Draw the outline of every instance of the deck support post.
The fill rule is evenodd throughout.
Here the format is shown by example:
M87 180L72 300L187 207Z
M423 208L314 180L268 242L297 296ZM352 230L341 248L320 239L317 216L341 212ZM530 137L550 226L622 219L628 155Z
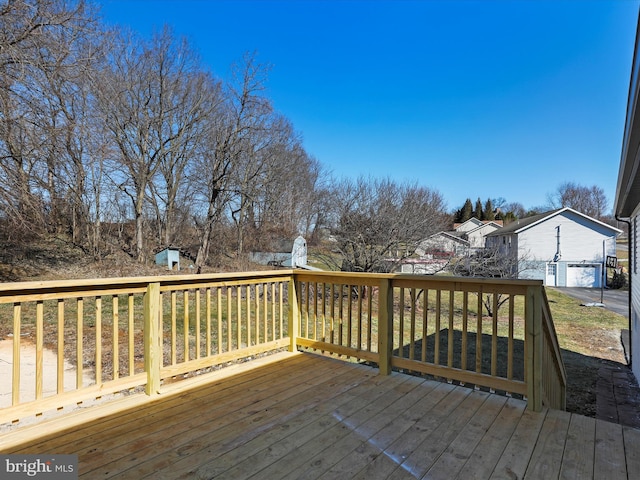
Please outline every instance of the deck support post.
M391 362L393 350L393 288L391 279L381 279L379 290L378 334L379 371L381 375L389 375L392 370Z
M296 278L295 273L289 281L288 288L288 302L289 306L288 323L288 333L290 340L289 352L297 352L297 337L299 336L300 320L300 307L298 301Z
M537 412L542 410L543 380L542 364L543 346L542 317L542 286L533 286L527 288L525 311L525 358L527 393L527 406L529 409Z
M145 391L146 395L154 395L159 393L160 387L160 373L162 362L161 332L160 323L160 283L149 283L144 298L144 355L145 371L147 375L147 380ZM188 336L189 332L185 330L184 335Z

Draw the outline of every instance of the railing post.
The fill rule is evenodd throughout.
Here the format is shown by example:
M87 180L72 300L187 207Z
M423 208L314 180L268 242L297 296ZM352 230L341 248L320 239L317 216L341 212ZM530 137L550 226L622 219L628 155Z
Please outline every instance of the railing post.
M393 350L393 289L391 279L382 279L380 284L379 293L378 330L378 340L379 370L381 375L390 375L392 368L391 361Z
M147 380L145 391L147 395L151 395L158 394L160 389L160 371L162 363L161 333L160 324L160 283L150 283L144 296L144 361ZM188 331L183 333L188 336Z
M542 359L543 345L542 330L542 286L533 286L527 288L525 311L525 328L526 356L525 360L527 376L526 380L527 386L527 407L534 411L542 411L542 405L543 384Z
M289 303L288 326L288 332L290 339L289 352L297 352L297 338L299 334L300 316L300 310L298 300L296 281L295 275L292 275L288 285L288 299Z

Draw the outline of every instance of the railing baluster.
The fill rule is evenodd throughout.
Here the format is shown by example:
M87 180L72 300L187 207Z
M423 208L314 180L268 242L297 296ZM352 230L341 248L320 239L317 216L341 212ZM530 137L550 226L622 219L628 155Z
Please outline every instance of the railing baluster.
M76 334L76 389L81 389L83 386L83 365L84 361L83 354L83 343L84 303L84 299L80 296L77 300L77 311Z
M455 292L453 290L449 290L449 316L448 329L447 360L447 364L449 367L453 367L454 355L454 296Z
M231 313L232 305L232 296L231 287L226 287L226 309L227 313L226 317L227 335L227 352L233 351L232 344L232 311Z
M494 291L492 301L493 299L492 314L492 334L491 369L491 376L497 376L498 342L498 308L499 310L498 301L498 293Z
M195 358L199 359L201 355L201 317L201 290L197 288L194 292L195 298Z
M421 361L426 363L427 356L428 340L428 291L425 287L423 290L423 315L422 322L423 320L422 334L422 338Z
M416 289L411 287L410 292L410 299L411 303L410 312L410 330L409 353L409 359L414 360L415 358L415 345L416 337L415 339L416 325Z
M434 346L434 364L439 365L440 363L440 348L441 312L442 308L441 295L442 292L439 288L436 292L436 312L435 323Z
M236 289L236 318L237 340L237 348L242 348L242 321L241 308L242 286L238 286Z
M246 332L247 340L247 346L251 346L253 344L258 344L258 340L252 343L251 333L252 335L251 320L252 322L251 307L251 299L252 295L251 294L252 288L248 285L246 288L246 297L245 301L246 309L246 316L247 334Z
M58 299L57 306L57 385L56 390L58 394L64 393L64 369L65 365L64 346L64 324L65 320L64 313L65 306L64 299Z
M268 315L269 311L268 306L268 297L267 293L268 291L266 282L262 284L263 300L263 313L264 317L263 320L264 342L268 342Z
M217 286L217 305L216 309L217 313L217 353L220 354L223 352L223 340L222 317L222 288Z
M462 320L461 345L461 370L467 370L467 350L468 346L467 344L468 336L467 338L468 328L468 291L464 290L463 295Z
M20 402L20 390L21 386L20 382L21 366L21 327L22 307L22 303L14 303L13 310L13 351L12 386L12 405L18 405Z
M283 331L284 325L283 319L284 321L284 286L282 282L279 282L279 322L280 320L279 328L280 332L279 335L279 339L284 338L284 333Z
M206 290L206 355L207 357L211 356L212 352L212 308L211 289L209 286Z
M112 379L115 380L119 378L120 361L119 354L119 301L117 295L112 295L112 367Z
M271 341L275 341L277 337L276 334L276 285L273 281L271 284L271 308L272 316L271 314L272 320L272 330Z
M368 297L367 310L367 351L371 351L372 347L372 336L373 300L374 290L372 286L367 286L369 287L365 287L367 292Z
M190 306L189 295L189 291L184 289L183 294L183 358L185 362L190 360L190 321L189 310Z
M481 286L478 292L477 313L476 338L476 358L475 362L476 366L476 373L482 373L482 348L483 314L483 292Z
M170 296L171 304L171 364L174 365L177 363L177 291L172 291Z
M346 286L347 292L347 304L348 308L347 319L348 324L346 345L349 347L353 347L352 337L353 325L353 309L352 292L352 288L351 284Z
M507 373L507 377L509 380L513 380L514 346L514 307L514 296L510 294L509 299L509 314L508 337L508 356Z
M99 296L95 298L95 373L95 381L97 385L102 385L102 298Z
M403 359L404 355L404 344L405 340L404 333L404 288L399 288L399 298L398 302L399 306L399 316L398 345L398 356Z
M36 304L36 372L35 370L36 378L35 398L38 400L42 398L43 390L43 373L44 363L43 359L44 351L43 353L44 344L43 346L44 328L44 306L43 301L38 301Z

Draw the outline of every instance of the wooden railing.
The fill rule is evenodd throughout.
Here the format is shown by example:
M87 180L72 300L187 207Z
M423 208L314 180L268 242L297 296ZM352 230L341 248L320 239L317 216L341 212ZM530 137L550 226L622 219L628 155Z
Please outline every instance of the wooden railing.
M158 393L163 382L174 377L290 345L287 331L290 322L288 291L292 284L291 272L254 272L250 274L149 277L0 284L0 339L9 339L12 345L11 373L0 379L0 422L15 421L23 417L115 393L144 387L147 394Z
M393 368L526 397L531 408L539 410L544 406L565 409L566 376L545 293L540 281L514 281L436 276L367 274L327 272L299 273L295 274L298 296L300 320L296 344L304 348L331 353L350 359L369 361L378 365L382 373L389 373Z
M545 294L540 282L405 275L365 274L281 270L266 272L0 284L0 339L9 339L13 353L10 378L0 378L0 423L114 393L139 389L151 396L161 391L164 383L207 368L281 348L312 350L378 365L383 375L399 369L526 397L531 408L539 409L544 405L564 409L565 373Z

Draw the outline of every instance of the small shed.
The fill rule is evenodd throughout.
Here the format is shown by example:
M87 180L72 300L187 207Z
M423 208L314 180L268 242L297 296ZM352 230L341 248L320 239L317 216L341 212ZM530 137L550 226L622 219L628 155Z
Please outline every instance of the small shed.
M175 271L179 271L180 267L179 250L170 248L166 248L159 252L155 256L155 261L157 265L167 266L171 270Z
M307 247L306 240L302 236L298 236L294 241L291 256L291 264L292 268L301 267L305 267L307 264Z

